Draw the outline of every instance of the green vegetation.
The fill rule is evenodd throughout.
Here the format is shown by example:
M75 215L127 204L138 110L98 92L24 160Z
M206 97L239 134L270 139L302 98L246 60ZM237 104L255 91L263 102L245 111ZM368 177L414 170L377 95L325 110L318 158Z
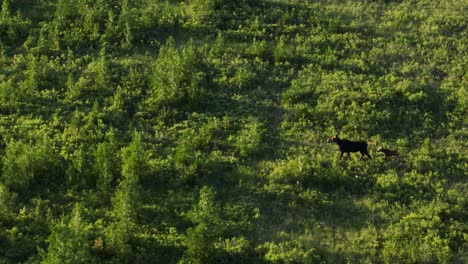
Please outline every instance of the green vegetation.
M464 0L377 1L211 0L119 1L97 0L17 1L2 0L0 18L0 263L465 263L468 259L468 164L468 3ZM338 147L325 141L339 131L342 138L368 141L372 159L357 160L358 153L339 161ZM381 146L397 150L401 156L387 159L376 150Z

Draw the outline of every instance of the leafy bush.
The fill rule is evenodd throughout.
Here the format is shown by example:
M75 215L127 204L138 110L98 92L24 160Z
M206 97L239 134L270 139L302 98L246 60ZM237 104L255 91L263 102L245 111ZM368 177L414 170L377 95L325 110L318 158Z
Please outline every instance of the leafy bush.
M80 204L76 204L73 211L73 217L67 221L62 220L55 224L47 240L49 245L46 253L43 263L94 263L91 253L91 249L89 235L89 228L90 228L82 218L83 210Z
M61 164L56 152L50 139L45 135L41 140L35 143L32 142L28 143L21 141L10 140L5 150L5 154L2 159L3 166L2 175L2 179L6 186L14 190L23 192L29 189L32 185L42 183L42 184L51 183L55 180L60 181Z
M187 249L181 263L209 263L213 262L215 254L215 247L214 242L222 233L221 208L215 201L215 197L216 193L209 187L205 186L200 191L199 195L200 195L198 203L188 214L190 219L196 226L187 230Z
M176 47L173 39L171 39L159 50L159 55L155 63L154 71L152 77L152 88L148 103L152 106L160 107L164 106L197 105L203 101L206 82L203 61L199 52L192 41L180 50Z
M260 250L264 249L268 251L266 252L265 259L273 263L318 263L321 261L321 257L318 253L316 249L312 248L307 249L298 244L294 242L285 242L277 244L269 242L261 246L256 250Z
M252 157L258 155L262 154L263 150L265 128L264 128L262 123L257 120L253 118L250 118L244 122L243 129L239 131L237 135L233 135L228 138L229 141L232 142L238 151L240 156L244 158Z
M389 262L413 263L420 262L431 262L448 263L452 261L454 256L450 248L449 239L449 235L446 231L447 226L452 223L444 223L439 215L444 211L445 206L434 203L425 207L418 212L412 212L402 218L399 222L389 226L385 231L383 236L384 240L382 254L384 261Z

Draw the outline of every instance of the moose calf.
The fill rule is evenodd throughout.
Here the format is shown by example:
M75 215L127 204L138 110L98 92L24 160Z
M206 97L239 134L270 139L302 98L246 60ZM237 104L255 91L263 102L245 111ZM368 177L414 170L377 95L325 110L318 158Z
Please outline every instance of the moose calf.
M381 152L385 155L385 159L386 159L391 156L399 156L398 152L396 150L392 150L381 147L381 148L378 149L377 152Z
M368 153L367 146L367 142L361 141L355 142L345 139L340 139L338 136L338 132L335 136L327 140L327 142L334 142L338 144L340 152L341 152L340 159L341 160L344 153L347 153L349 158L350 156L350 152L360 152L362 156L358 159L360 159L365 155L371 158L370 154Z

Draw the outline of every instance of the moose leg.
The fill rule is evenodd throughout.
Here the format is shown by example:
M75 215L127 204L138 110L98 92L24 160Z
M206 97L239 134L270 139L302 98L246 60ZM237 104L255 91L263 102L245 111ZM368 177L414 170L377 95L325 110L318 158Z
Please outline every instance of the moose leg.
M370 159L372 159L369 153L368 152L367 150L365 153L369 158Z
M341 152L340 156L340 160L341 160L344 153L345 152Z
M364 156L365 155L370 158L371 158L371 157L367 151L360 151L361 155L362 156L358 159L362 159Z

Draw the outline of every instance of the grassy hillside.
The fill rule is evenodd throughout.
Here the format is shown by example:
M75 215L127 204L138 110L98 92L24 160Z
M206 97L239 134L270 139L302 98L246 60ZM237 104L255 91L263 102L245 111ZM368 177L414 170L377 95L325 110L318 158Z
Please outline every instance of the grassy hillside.
M120 1L59 0L55 1L2 0L0 16L0 263L465 263L468 259L467 167L468 155L468 4L465 0L377 1L212 0ZM355 153L340 160L338 146L326 141L338 132L341 138L367 141L372 160ZM400 156L385 159L379 147L397 150Z

